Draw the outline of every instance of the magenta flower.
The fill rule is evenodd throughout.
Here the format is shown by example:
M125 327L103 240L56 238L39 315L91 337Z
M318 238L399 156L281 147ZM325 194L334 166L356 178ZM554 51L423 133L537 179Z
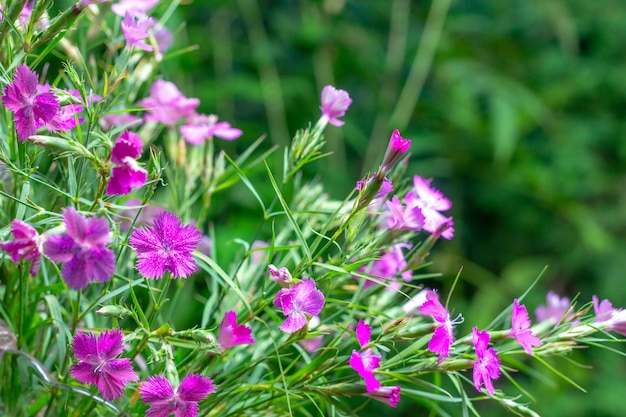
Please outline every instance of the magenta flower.
M194 113L187 118L187 124L180 127L181 134L186 141L194 145L198 145L207 140L211 140L213 136L230 141L239 138L242 134L242 130L233 127L227 122L217 122L218 118L216 115L206 115Z
M246 344L254 344L255 340L252 336L252 330L248 327L244 325L238 325L236 313L233 311L226 312L223 320L220 326L218 337L218 343L223 350L227 349L234 346Z
M153 377L148 377L148 380L140 384L139 391L143 401L151 406L146 413L146 417L167 417L174 413L176 417L196 417L199 409L198 402L204 399L210 394L215 392L216 388L211 378L196 374L192 374L185 377L177 388L173 388L167 378L161 375L157 375Z
M147 12L158 4L159 0L121 0L120 2L112 5L111 9L116 15L121 16L125 16L126 13L130 13L137 16L145 15Z
M405 202L407 206L420 208L425 218L424 229L429 232L434 233L438 232L443 225L449 224L440 235L447 239L451 239L454 234L454 230L451 226L452 219L441 214L442 211L448 211L451 207L451 202L438 190L430 187L430 180L426 180L421 177L416 175L414 178L414 189L407 194L405 198Z
M324 305L325 301L324 295L316 287L315 281L311 278L303 277L302 281L290 288L282 288L276 295L274 301L274 305L283 310L283 314L288 316L284 323L279 326L281 330L287 333L293 333L304 327L308 321L305 314L316 316L320 313Z
M161 80L156 80L150 88L150 96L138 103L148 111L144 118L147 120L172 125L181 118L191 116L199 104L199 99L195 98L186 98L173 83Z
M142 187L145 183L147 179L147 171L139 166L136 160L141 154L142 148L142 142L138 135L129 131L124 131L118 138L111 152L111 161L116 165L112 170L111 177L107 186L107 195L124 194L128 194L133 189Z
M380 188L374 197L373 200L381 199L385 198L388 194L392 192L393 186L391 181L385 177L382 183ZM356 189L360 191L366 188L372 181L376 179L377 175L373 175L373 176L367 179L368 180L357 181L356 185Z
M282 288L287 288L291 286L293 282L293 279L288 269L285 267L278 268L271 263L268 267L268 271L270 275L270 279L275 282L279 284Z
M85 287L91 281L108 282L115 271L115 257L112 251L105 246L110 243L109 228L107 221L96 217L84 218L71 207L67 207L64 212L64 222L66 229L66 234L49 236L44 244L44 254L55 262L64 264L61 274L69 287L79 290Z
M0 242L0 249L10 254L13 262L17 263L23 260L31 262L31 266L29 272L32 277L36 276L40 268L42 247L45 238L37 232L35 228L26 223L16 219L11 222L11 230L15 240L4 242Z
M18 139L24 141L36 133L36 129L51 121L57 113L59 106L57 99L52 93L37 93L38 82L36 73L32 71L25 65L20 65L16 70L14 74L14 81L6 86L3 91L2 101L5 107L14 113L14 117L15 127L18 135Z
M343 90L336 90L332 85L327 85L322 89L321 96L321 107L323 124L329 123L335 126L342 126L345 122L337 119L344 116L347 109L351 105L352 101L348 93Z
M128 382L139 380L132 367L130 359L126 358L114 359L123 352L122 332L118 329L113 329L97 335L79 332L73 339L72 347L74 354L79 362L71 366L70 375L82 383L96 385L103 398L107 400L114 400L121 396Z
M428 290L426 294L426 301L420 306L420 313L432 316L438 324L429 342L428 347L430 351L439 355L438 362L444 361L449 355L450 347L454 340L454 325L462 323L463 319L460 314L453 322L450 318L450 314L440 302L436 290Z
M623 335L626 336L626 310L614 308L611 302L607 298L599 302L598 296L594 295L592 297L593 305L596 316L596 323L603 323L607 326L604 328L608 331L614 331Z
M514 337L529 355L533 355L532 346L539 346L543 343L534 335L530 329L531 324L527 310L524 305L519 305L518 300L515 298L512 313L512 327L508 332L509 337Z
M156 217L151 228L143 228L135 230L128 241L138 255L137 269L145 278L161 278L167 270L176 278L180 277L185 278L196 270L197 266L192 254L201 239L201 232L195 227L191 225L184 226L177 216L169 212L161 212Z
M500 375L501 365L500 359L495 348L491 348L487 349L490 339L490 334L486 331L478 331L478 327L473 327L472 340L476 351L477 359L474 363L473 374L473 379L476 389L480 392L483 384L491 396L495 391L492 381L494 379L498 379Z
M400 283L396 282L396 277L398 274L407 282L411 281L412 275L412 271L403 271L407 264L401 248L410 248L410 244L401 243L393 246L378 259L373 262L370 267L364 266L357 269L361 272L367 272L376 278L379 278L387 282L386 289L391 290L395 290L400 288ZM372 280L367 280L364 284L364 288L368 288L376 283ZM358 276L354 278L360 279Z
M392 133L386 150L383 159L380 169L385 176L389 173L405 154L410 149L411 141L402 137L396 128Z
M126 39L127 45L130 47L136 47L147 52L151 52L155 49L152 46L143 41L149 37L149 32L156 25L156 21L154 18L146 16L136 16L127 11L125 14L121 24L122 31Z
M420 207L416 206L403 206L397 196L394 196L391 201L386 201L386 205L389 210L391 216L387 218L387 224L390 230L408 230L417 232L423 229L425 220L425 218Z
M552 291L548 291L546 298L546 305L539 305L535 311L535 314L538 321L550 321L556 324L560 322L570 308L570 300L566 297L561 298L559 295ZM572 318L571 314L564 320L568 321Z
M371 348L368 348L362 351L353 350L352 354L349 361L349 365L363 378L366 386L366 390L371 393L379 389L381 386L380 382L376 379L373 373L374 370L380 367L381 357L379 353L374 354ZM371 327L362 320L360 320L356 330L357 339L362 350L368 343L369 345L371 334Z
M400 396L401 388L398 386L382 386L373 392L369 392L365 395L373 399L377 400L395 408L400 401Z

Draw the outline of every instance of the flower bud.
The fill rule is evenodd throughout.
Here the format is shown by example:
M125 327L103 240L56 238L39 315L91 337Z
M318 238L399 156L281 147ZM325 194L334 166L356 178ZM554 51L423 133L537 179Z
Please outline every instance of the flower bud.
M120 319L127 315L131 315L132 313L130 310L124 307L116 305L106 305L96 311L99 314L106 317L120 318Z

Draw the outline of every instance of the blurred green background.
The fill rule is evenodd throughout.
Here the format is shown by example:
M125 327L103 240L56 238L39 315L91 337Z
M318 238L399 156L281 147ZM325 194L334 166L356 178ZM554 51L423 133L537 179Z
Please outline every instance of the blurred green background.
M531 314L550 288L571 298L580 293L579 307L596 294L626 308L626 264L626 137L626 2L622 0L550 0L314 1L223 0L186 2L166 24L175 33L175 44L162 66L187 97L201 98L200 112L217 114L246 132L237 142L218 145L237 153L265 132L268 144L288 144L294 131L319 117L319 93L326 83L348 91L353 99L342 128L328 128L327 140L333 155L315 165L331 196L342 199L365 172L375 169L393 128L414 141L408 173L434 178L434 184L452 199L456 233L454 240L437 244L432 271L444 271L443 280L428 283L447 291L460 268L464 268L451 305L467 319L459 333L470 332L473 325L484 326L526 290L547 264L548 270L525 301ZM537 374L517 379L538 401L530 406L544 416L623 416L626 362L619 355L595 348L574 352L570 358L591 366L585 369L558 358L551 363L589 391L585 396L537 362L528 361ZM214 207L218 253L225 261L237 248L232 238L254 239L257 225L255 200L243 188L235 188ZM498 405L486 402L477 406L484 417L506 414ZM404 400L396 415L416 415L416 406ZM501 379L496 385L511 394L518 391ZM191 44L198 48L182 55L174 52ZM441 405L452 415L460 415L460 408ZM362 416L381 414L376 406ZM255 184L267 180L260 169Z

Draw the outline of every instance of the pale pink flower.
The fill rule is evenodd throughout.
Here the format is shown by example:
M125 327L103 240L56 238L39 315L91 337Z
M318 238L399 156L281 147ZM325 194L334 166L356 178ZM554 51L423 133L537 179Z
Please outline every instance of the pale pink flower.
M137 16L130 13L126 12L122 21L121 24L122 31L126 39L127 45L130 47L136 47L147 52L151 52L154 50L153 46L146 43L145 41L149 36L149 31L154 28L157 22L154 18L146 16Z
M163 124L172 125L182 118L191 116L200 103L198 98L186 98L172 82L157 80L152 85L150 89L150 96L140 101L139 104L147 110L145 120L158 122Z
M598 296L594 295L592 297L594 310L596 315L596 323L603 323L607 326L604 328L608 331L614 331L623 335L626 336L626 310L614 308L611 302L607 299L603 300L599 302Z
M408 230L417 232L423 229L425 222L425 218L420 207L416 206L403 206L398 197L399 196L393 196L392 200L385 202L390 215L387 219L387 226L392 230Z
M335 126L342 126L345 122L337 119L344 116L346 111L352 102L352 101L348 93L344 90L336 90L332 85L327 85L322 89L321 96L321 102L322 120Z
M134 15L145 15L147 12L158 4L159 0L121 0L121 1L111 6L111 9L116 15L124 17L126 13L130 13Z
M425 219L424 228L427 232L435 233L439 231L442 225L450 224L441 234L445 239L452 239L455 230L451 227L451 218L445 216L440 212L450 210L452 202L444 196L440 191L430 186L430 181L416 175L414 178L414 189L405 195L405 203L410 207L419 207Z
M401 285L395 280L399 274L406 282L410 282L412 277L412 271L408 270L404 271L407 265L402 248L410 248L410 244L400 243L392 246L389 251L384 252L380 258L372 262L370 266L365 266L358 268L358 271L365 272L387 284L385 287L388 290L395 290L399 289ZM375 284L374 280L366 280L363 288L367 288ZM355 276L356 280L360 278Z
M548 291L546 298L546 305L541 305L536 308L535 314L538 321L550 321L554 323L559 323L570 308L570 300L566 297L561 298L559 295L552 291ZM564 320L568 321L571 319L571 315Z
M198 145L206 140L210 140L214 136L229 141L237 139L242 135L242 130L232 127L227 121L217 122L218 118L216 115L204 115L195 113L187 117L187 123L180 127L181 134L186 141L194 145Z

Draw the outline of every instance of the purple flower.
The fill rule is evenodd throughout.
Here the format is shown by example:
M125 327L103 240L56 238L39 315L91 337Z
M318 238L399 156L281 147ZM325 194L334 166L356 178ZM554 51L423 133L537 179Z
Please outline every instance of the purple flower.
M441 214L442 211L448 211L451 207L451 202L438 190L430 187L430 180L426 180L419 176L414 176L414 189L407 194L405 198L405 202L407 206L420 208L425 218L424 230L433 233L437 233L443 225L450 223L440 235L447 239L451 239L454 234L454 230L451 226L451 219Z
M282 287L287 288L291 286L293 282L293 279L288 269L285 267L278 268L271 263L268 267L268 271L270 275L270 279L278 284Z
M97 335L79 332L73 339L72 347L75 356L80 362L73 365L70 371L70 375L82 383L96 385L103 398L107 400L114 400L121 396L127 383L131 381L138 381L138 378L132 367L130 358L113 359L122 353L123 347L122 332L118 329L113 329Z
M426 300L420 308L420 313L432 316L438 324L429 342L428 347L430 351L439 355L438 362L442 362L448 357L451 345L454 340L454 325L462 322L464 320L460 314L453 322L450 318L450 314L440 302L436 290L428 290L426 294Z
M105 246L110 243L109 228L107 221L96 217L84 218L71 207L67 207L64 212L64 222L66 229L66 234L49 236L44 244L44 254L55 262L64 264L62 271L63 278L69 287L79 290L83 288L91 281L108 282L115 271L115 257L112 251Z
M343 90L336 90L332 85L327 85L322 89L321 96L321 103L322 119L325 123L329 123L335 126L342 126L345 122L337 119L344 116L347 109L351 105L352 101L348 93Z
M117 166L112 169L111 177L107 186L107 195L124 194L128 194L132 189L142 187L145 183L147 179L147 171L139 166L136 160L141 154L142 148L142 142L138 135L129 131L124 131L118 138L111 152L111 160Z
M226 121L217 123L218 117L215 115L206 115L194 113L187 118L187 123L180 127L181 134L186 141L194 145L198 145L208 139L209 141L213 136L230 141L239 138L242 134L242 130L233 127Z
M594 310L596 315L596 323L603 323L607 326L604 328L608 331L614 331L623 335L626 336L626 310L614 308L611 302L607 298L599 302L598 296L594 295L592 297Z
M353 351L348 364L363 378L368 392L374 392L381 387L380 383L375 377L373 373L374 370L380 367L381 357L379 353L373 354L372 349L370 348L360 352L356 350ZM371 327L362 320L360 320L356 330L356 335L361 349L369 344L371 335Z
M32 262L29 272L31 276L35 277L39 271L41 260L42 245L44 241L44 237L38 234L35 228L26 223L19 220L13 220L11 224L11 230L15 240L4 242L0 242L0 249L10 254L13 262L17 263L23 260Z
M19 139L24 141L36 133L36 129L51 121L57 113L59 106L57 99L52 93L37 93L38 82L37 75L34 71L30 71L26 65L20 65L16 70L14 74L14 81L6 86L3 91L2 101L5 107L14 113L14 120Z
M281 330L287 333L293 333L304 327L308 321L305 314L316 316L320 313L324 305L325 301L324 295L316 287L315 281L311 278L303 277L302 281L290 288L282 288L276 295L274 301L274 305L283 310L283 314L288 316L284 323L279 326Z
M127 11L121 24L122 31L130 48L134 46L145 51L151 52L155 49L150 45L143 41L149 37L149 31L156 25L156 21L154 18L146 16L136 16Z
M128 113L123 113L119 114L107 114L101 117L99 121L101 128L105 131L109 131L114 127L118 127L125 126L129 128L132 127L137 127L143 123L143 119Z
M385 153L383 159L380 169L383 173L386 176L393 168L409 149L411 144L411 141L402 137L396 128L392 133Z
M197 403L216 391L215 386L210 378L196 374L187 375L175 390L165 376L159 375L152 377L148 377L147 381L140 383L139 392L144 402L151 405L146 414L146 417L167 417L174 413L178 417L196 417L199 407Z
M134 248L138 255L137 269L145 278L161 278L167 270L176 278L181 277L185 278L196 270L197 266L192 254L201 239L201 233L196 227L189 225L184 226L177 216L169 212L161 212L156 217L151 228L142 228L134 231L129 240L130 245Z
M570 300L566 297L561 298L559 295L552 291L548 291L546 298L546 305L538 306L535 312L536 317L538 321L550 321L554 323L559 323L569 309L570 307ZM572 314L565 319L568 321L572 318Z
M393 245L390 251L384 253L380 258L376 260L369 266L360 267L358 271L363 272L367 272L376 278L380 278L387 282L386 289L391 290L399 289L400 284L394 280L399 273L405 281L409 282L412 277L412 271L403 271L407 264L401 248L410 248L410 245L405 243ZM376 283L372 280L367 280L364 284L364 288L368 288ZM358 276L354 278L360 279Z
M223 320L220 326L218 337L218 343L222 349L227 349L234 346L246 344L254 344L255 340L252 336L252 330L248 327L244 325L238 325L236 313L233 311L226 312Z
M150 96L138 103L143 107L147 109L146 120L172 125L181 118L191 116L199 104L199 99L195 98L186 98L173 83L161 80L156 80L150 88Z
M373 199L375 200L385 198L388 194L392 192L393 186L391 181L385 177L379 189ZM366 188L372 181L376 179L377 175L373 175L373 176L367 179L368 180L357 181L356 186L356 190L360 191Z
M392 230L410 230L416 232L422 230L424 226L425 218L420 207L416 206L403 206L397 196L394 196L391 201L386 201L386 205L390 212L391 216L387 218L387 225Z
M400 396L401 388L398 386L382 386L373 392L370 392L365 395L371 398L387 404L395 409L400 400Z
M543 343L534 335L530 329L531 324L527 310L524 305L519 305L518 300L514 300L512 315L512 327L509 331L509 337L514 337L529 355L533 355L532 346L539 346Z
M120 2L112 5L111 9L116 15L121 16L125 16L126 13L130 13L134 15L144 15L157 4L160 0L121 0Z
M483 384L491 396L495 391L493 386L492 379L498 379L500 375L501 361L495 348L491 348L487 349L490 339L490 334L486 331L478 331L478 327L473 327L472 340L476 351L477 359L474 363L473 374L473 379L476 389L480 392Z

